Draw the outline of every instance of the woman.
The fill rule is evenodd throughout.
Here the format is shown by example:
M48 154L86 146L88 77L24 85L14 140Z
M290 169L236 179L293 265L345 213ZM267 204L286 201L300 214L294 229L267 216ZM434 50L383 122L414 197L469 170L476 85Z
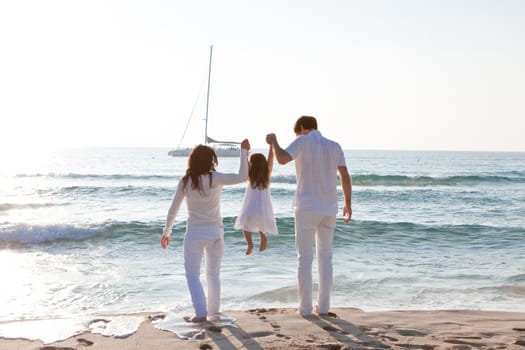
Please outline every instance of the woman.
M248 152L250 148L249 140L245 139L241 144L240 159L240 167L237 174L227 174L214 171L218 163L217 156L213 148L203 145L196 146L192 151L188 160L188 168L179 183L168 213L166 222L161 240L161 245L164 250L170 242L170 236L177 213L184 198L186 202L188 214L184 242L184 263L187 282L195 312L195 316L185 319L189 322L204 322L208 316L213 319L219 317L220 297L220 266L224 250L223 227L222 218L220 212L220 195L223 186L237 184L245 181L248 177ZM208 289L208 296L207 301L200 278L200 267L203 254L206 258L206 274Z

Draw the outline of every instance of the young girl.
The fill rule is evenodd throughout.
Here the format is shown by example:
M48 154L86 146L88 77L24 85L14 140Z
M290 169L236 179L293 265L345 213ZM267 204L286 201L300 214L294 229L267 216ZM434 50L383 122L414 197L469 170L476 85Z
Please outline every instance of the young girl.
M212 320L219 317L220 295L220 272L221 262L224 250L223 225L220 209L220 196L223 186L236 184L246 181L248 174L248 152L250 145L248 140L244 140L241 144L239 172L235 173L222 173L214 170L218 163L217 156L213 148L205 145L199 145L194 148L189 156L187 171L180 181L168 212L166 223L161 240L161 245L164 249L168 246L173 225L182 202L185 198L187 206L187 212L186 231L183 244L184 262L187 283L195 311L195 316L186 318L187 322L204 322L209 316ZM204 254L206 261L206 276L208 291L207 299L200 279L201 261Z
M267 238L265 233L278 233L276 222L273 212L269 187L270 183L270 177L273 167L274 150L272 146L270 146L267 160L262 153L255 153L250 156L249 161L249 172L248 174L249 184L245 192L242 207L239 215L236 220L234 227L236 229L242 229L248 246L246 251L246 255L250 255L253 249L252 232L258 232L260 236L260 247L259 251L265 251L267 244Z

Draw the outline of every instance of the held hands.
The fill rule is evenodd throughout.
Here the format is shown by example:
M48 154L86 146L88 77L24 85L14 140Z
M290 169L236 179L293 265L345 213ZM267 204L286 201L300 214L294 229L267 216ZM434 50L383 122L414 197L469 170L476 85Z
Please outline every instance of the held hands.
M244 139L241 143L241 148L246 150L250 150L250 144L248 139Z
M161 245L162 249L166 249L169 244L170 240L170 236L165 234L164 233L161 239Z
M277 140L276 135L273 133L269 133L271 134L267 134L266 138L266 142L270 145L273 145Z

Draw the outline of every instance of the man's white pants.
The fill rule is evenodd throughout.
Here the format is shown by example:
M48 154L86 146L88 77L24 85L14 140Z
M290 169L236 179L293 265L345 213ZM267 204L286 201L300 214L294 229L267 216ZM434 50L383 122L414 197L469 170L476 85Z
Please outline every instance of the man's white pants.
M187 282L195 312L195 317L202 317L211 316L219 314L220 302L220 272L221 262L224 251L224 246L223 231L222 227L201 227L197 228L192 228L187 231L184 238L184 263ZM203 287L200 278L201 262L204 254L206 261L206 278L208 289L208 294L207 303Z
M332 250L333 237L336 224L336 217L324 215L309 211L296 211L295 216L295 227L296 247L298 259L298 285L299 313L303 315L310 315L313 309L312 302L312 265L315 245L317 258L319 279L318 284L319 285L316 312L325 314L329 312L330 306L330 295L333 283Z

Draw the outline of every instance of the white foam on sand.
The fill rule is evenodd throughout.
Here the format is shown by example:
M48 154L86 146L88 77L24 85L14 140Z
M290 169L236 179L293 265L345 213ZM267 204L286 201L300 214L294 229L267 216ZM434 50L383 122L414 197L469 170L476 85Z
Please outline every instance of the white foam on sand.
M169 313L162 319L153 320L154 327L158 329L175 333L180 339L191 340L204 339L206 330L205 327L210 325L217 326L226 326L237 327L234 318L228 317L222 315L218 318L212 319L207 322L201 323L194 323L188 322L184 319L184 315L179 313Z
M92 333L96 333L105 336L119 338L125 338L135 333L138 329L140 325L144 320L144 317L136 316L118 316L116 317L110 317L108 318L91 320L88 324L89 329Z
M70 337L84 332L86 328L82 320L64 319L52 319L48 320L42 320L20 321L0 324L0 337L17 339L18 338L32 340L40 340L45 344L49 344L58 341L64 340Z
M49 344L66 339L85 332L90 332L99 334L110 337L121 338L127 337L135 333L144 319L144 317L134 316L117 316L115 317L72 319L58 319L40 320L20 321L0 323L0 337L8 339L17 339L40 340L44 344Z
M135 333L146 318L142 316L125 316L91 317L87 318L34 320L7 322L0 323L0 338L11 339L41 340L43 344L49 344L65 340L71 337L87 332L98 334L109 337L120 338L125 338ZM233 318L222 315L202 323L191 323L184 320L184 315L177 313L169 313L163 318L152 318L154 327L161 330L172 332L182 339L202 339L205 337L206 327L214 326L221 327L227 326L232 327L237 327Z

